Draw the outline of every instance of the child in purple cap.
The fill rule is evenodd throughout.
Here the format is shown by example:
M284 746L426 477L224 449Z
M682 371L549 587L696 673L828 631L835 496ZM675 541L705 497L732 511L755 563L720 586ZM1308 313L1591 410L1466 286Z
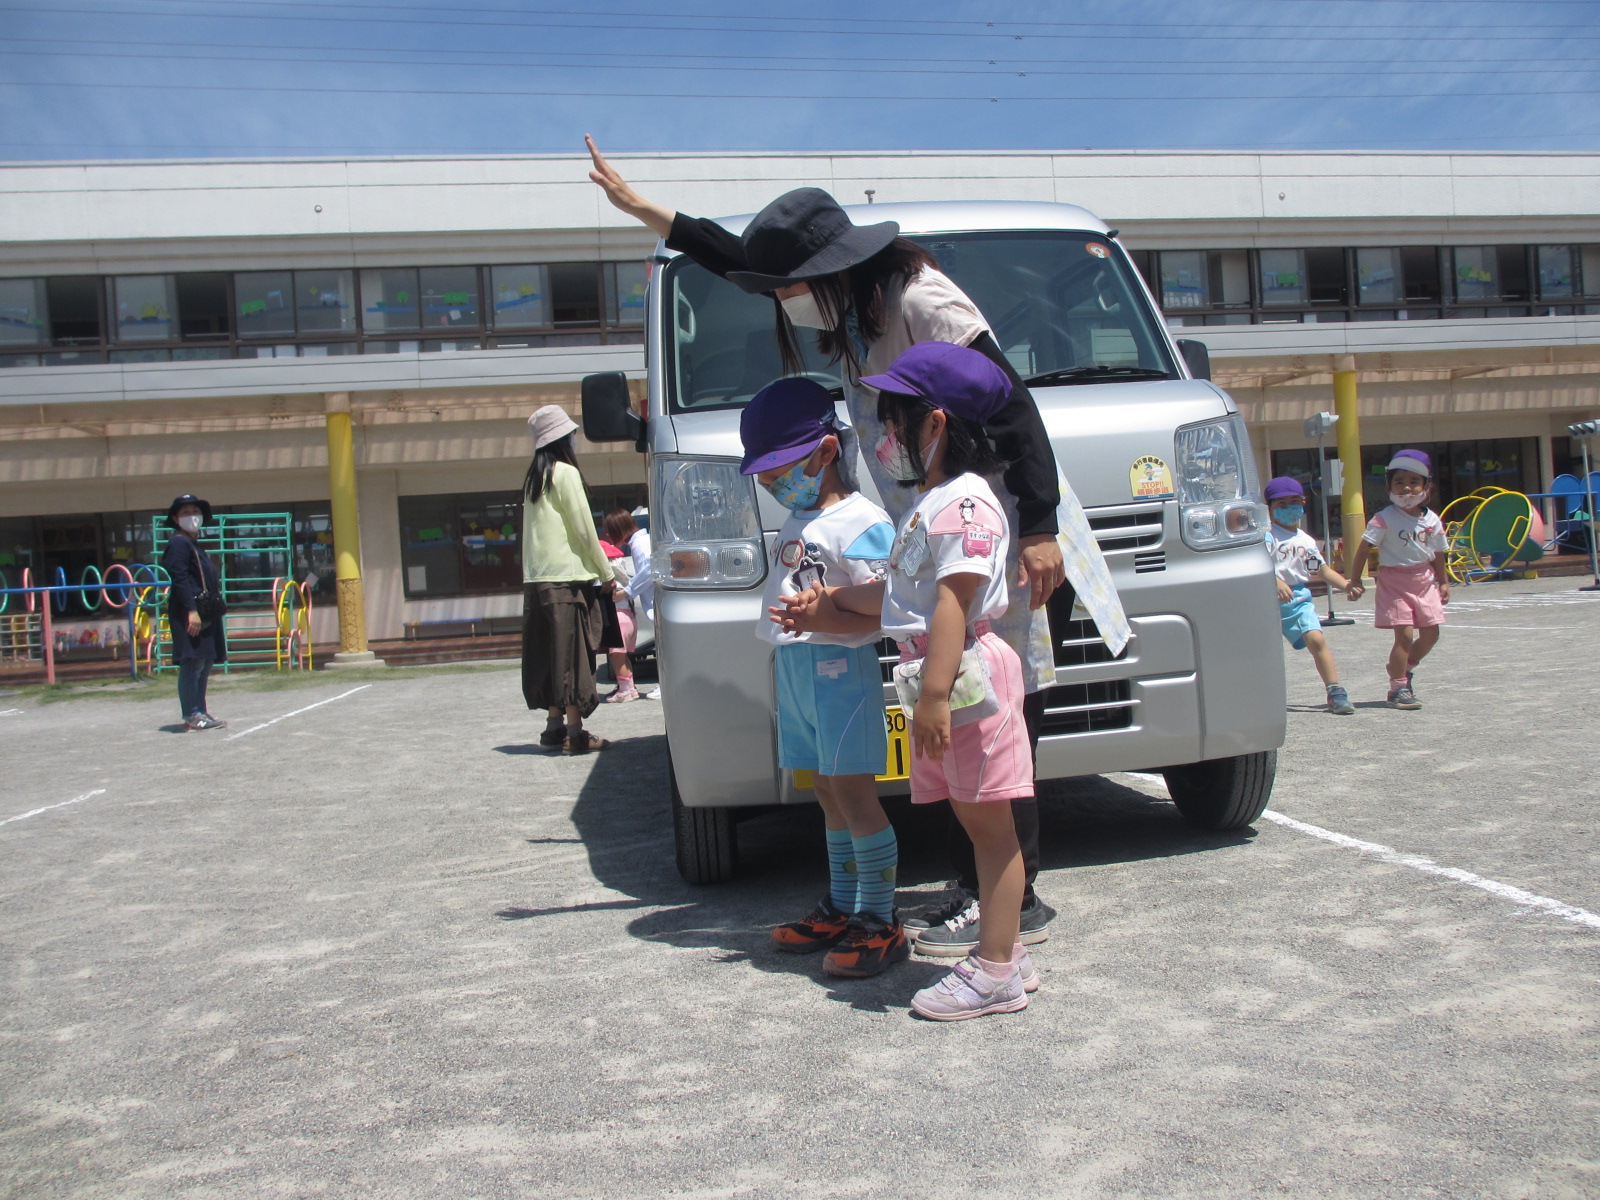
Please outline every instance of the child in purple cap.
M1387 665L1389 678L1388 705L1410 711L1422 707L1414 691L1413 674L1419 663L1436 646L1445 617L1443 607L1450 601L1447 568L1448 537L1439 516L1426 507L1431 487L1431 458L1419 449L1398 449L1385 470L1390 504L1369 521L1351 567L1351 585L1359 587L1365 566L1375 550L1379 559L1376 570L1375 627L1394 629L1394 641Z
M1011 386L1004 373L981 353L948 343L925 342L908 349L885 373L861 381L879 390L879 417L887 432L875 451L880 465L916 495L898 527L885 584L814 588L784 598L773 619L789 629L832 629L867 614L901 645L895 681L910 712L914 755L911 770L912 803L950 802L977 853L981 913L977 949L942 980L916 993L910 1006L929 1020L956 1020L1023 1009L1039 980L1018 934L1026 878L1010 801L1033 796L1033 765L1022 706L1024 690L1020 657L989 626L1008 604L1006 557L1010 533L998 499L985 478L1001 466L981 424L1006 403ZM919 680L921 695L906 699Z
M1303 486L1296 480L1287 476L1271 479L1262 492L1272 517L1267 544L1273 557L1283 634L1295 650L1308 649L1325 687L1328 711L1342 716L1355 713L1345 688L1339 683L1336 665L1317 616L1309 588L1311 576L1320 578L1329 586L1359 596L1361 589L1352 586L1324 560L1314 538L1298 527L1305 514Z
M777 949L800 954L825 950L824 970L832 976L869 977L910 956L909 942L894 905L898 853L896 837L877 795L875 777L886 768L887 742L877 641L880 637L878 616L855 615L832 632L786 632L763 617L756 635L773 645L780 768L814 771L816 795L824 814L830 890L807 916L772 930ZM791 513L777 536L763 606L775 606L781 596L816 586L841 586L883 580L894 531L884 511L854 489L844 473L855 452L853 432L837 424L832 396L814 380L787 377L760 390L741 414L742 473L753 476Z

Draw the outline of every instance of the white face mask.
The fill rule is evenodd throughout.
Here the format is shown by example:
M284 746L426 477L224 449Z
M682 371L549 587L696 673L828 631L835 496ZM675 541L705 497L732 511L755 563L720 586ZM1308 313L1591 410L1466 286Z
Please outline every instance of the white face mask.
M832 325L824 316L814 294L810 290L779 301L791 323L795 326L823 330L831 329Z
M202 528L203 520L201 514L186 514L178 518L178 523L181 529L191 534L197 533Z
M1388 498L1394 506L1404 509L1416 508L1424 504L1426 494L1406 495L1390 492Z

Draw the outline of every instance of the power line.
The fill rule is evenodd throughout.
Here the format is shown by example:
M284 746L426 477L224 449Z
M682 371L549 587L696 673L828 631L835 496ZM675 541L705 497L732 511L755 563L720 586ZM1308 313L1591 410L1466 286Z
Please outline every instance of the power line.
M10 43L62 44L75 48L86 45L126 45L171 48L312 51L348 51L358 53L428 54L432 52L408 46L354 47L346 45L326 46L277 43L116 39L79 39L12 37ZM1030 68L1029 74L1045 74L1031 65L1070 63L1076 73L1114 73L1132 66L1241 69L1259 73L1305 74L1318 72L1299 66L1276 68L1249 61L1192 60L1141 56L1139 61L1101 64L1082 64L1072 58L986 59L987 65L1001 69ZM691 61L871 63L882 64L882 56L798 55L737 55L653 52L561 52L561 57L604 57L608 59L671 59ZM1476 68L1482 63L1481 74L1525 74L1523 68L1503 67L1504 55L1490 58L1448 60L1447 66ZM1392 64L1374 59L1317 59L1320 64L1389 69ZM479 56L510 53L524 59L537 56L537 52L451 48L443 53ZM978 60L971 58L922 58L917 60L925 65L968 64ZM1594 56L1568 58L1541 57L1542 64L1571 63L1595 65ZM544 65L509 61L499 65ZM421 66L440 62L430 58ZM348 60L359 63L372 60Z
M318 14L295 15L283 14L254 15L129 13L125 10L55 7L43 8L14 7L5 11L37 13L196 19L315 22L352 24L445 25L457 28L502 28L575 29L597 32L755 33L767 35L840 35L860 39L871 37L988 39L1021 42L1036 40L1093 41L1221 41L1270 44L1284 42L1303 43L1306 39L1303 30L1278 36L1235 34L1181 34L1135 33L1126 34L1054 33L1010 34L967 31L934 32L900 29L875 32L820 28L798 31L738 26L710 27L640 24L613 26L536 21L472 22L454 18L341 17ZM1466 42L1549 41L1556 36L1520 35L1498 32L1481 36L1463 36L1428 30L1429 42ZM1343 31L1337 40L1394 42L1392 35L1362 35ZM1559 34L1561 41L1600 41L1600 36ZM202 3L211 0L166 0L170 2Z
M612 89L600 92L550 90L335 87L279 87L227 84L127 83L0 79L0 86L245 93L263 93L285 95L330 94L367 95L396 95L419 99L448 96L679 100L779 100L878 102L1009 102L1090 101L1103 103L1201 101L1312 100L1359 101L1406 99L1486 99L1600 94L1598 89L1548 89L1544 90L1456 93L1424 92L1388 92L1353 95L1317 95L1269 93L1246 95L1159 95L1109 96L1099 92L1072 95L952 96L947 93L927 95L902 94L851 95L806 93L788 94L618 92Z
M546 67L593 70L721 72L755 74L856 74L851 67L748 67L675 64L579 63L571 59L610 57L599 54L563 55L556 61L542 62L503 60L480 62L431 57L402 60L355 59L338 57L239 55L187 55L114 52L10 50L0 48L0 56L28 58L112 59L153 62L207 63L230 62L378 66ZM937 75L973 75L994 79L1037 76L1125 75L1171 75L1172 67L1139 63L1126 63L1055 69L1015 71L1008 67L982 68L939 67ZM1382 63L1386 76L1479 76L1514 75L1518 77L1593 73L1600 69L1591 58L1582 61L1591 65L1583 68L1495 69L1422 67L1405 69ZM1202 78L1228 79L1236 75L1365 76L1376 64L1350 69L1261 68L1250 64L1230 71L1200 70L1189 72ZM873 73L895 75L929 75L929 68L879 68ZM1210 67L1216 64L1198 63L1194 67ZM422 50L401 53L425 54Z

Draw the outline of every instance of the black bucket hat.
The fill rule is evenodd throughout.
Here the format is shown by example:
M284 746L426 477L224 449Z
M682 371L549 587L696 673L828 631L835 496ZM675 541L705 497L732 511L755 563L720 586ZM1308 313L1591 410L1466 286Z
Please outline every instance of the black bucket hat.
M835 274L865 260L889 245L900 233L899 223L891 221L856 227L831 195L818 188L799 188L779 196L754 217L741 238L749 270L728 272L727 279L749 293L762 293L810 279Z
M169 506L167 517L167 524L172 528L178 528L176 521L177 510L187 505L192 505L198 507L202 513L203 524L210 524L213 520L213 514L209 502L192 494L184 494L175 498Z

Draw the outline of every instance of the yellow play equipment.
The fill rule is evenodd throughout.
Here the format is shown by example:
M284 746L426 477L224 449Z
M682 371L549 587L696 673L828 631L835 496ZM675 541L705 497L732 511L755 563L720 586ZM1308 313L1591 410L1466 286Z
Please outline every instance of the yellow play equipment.
M1465 583L1520 574L1531 576L1530 566L1545 554L1545 528L1540 512L1526 494L1486 485L1447 504L1440 515L1449 541L1447 568L1451 581Z

